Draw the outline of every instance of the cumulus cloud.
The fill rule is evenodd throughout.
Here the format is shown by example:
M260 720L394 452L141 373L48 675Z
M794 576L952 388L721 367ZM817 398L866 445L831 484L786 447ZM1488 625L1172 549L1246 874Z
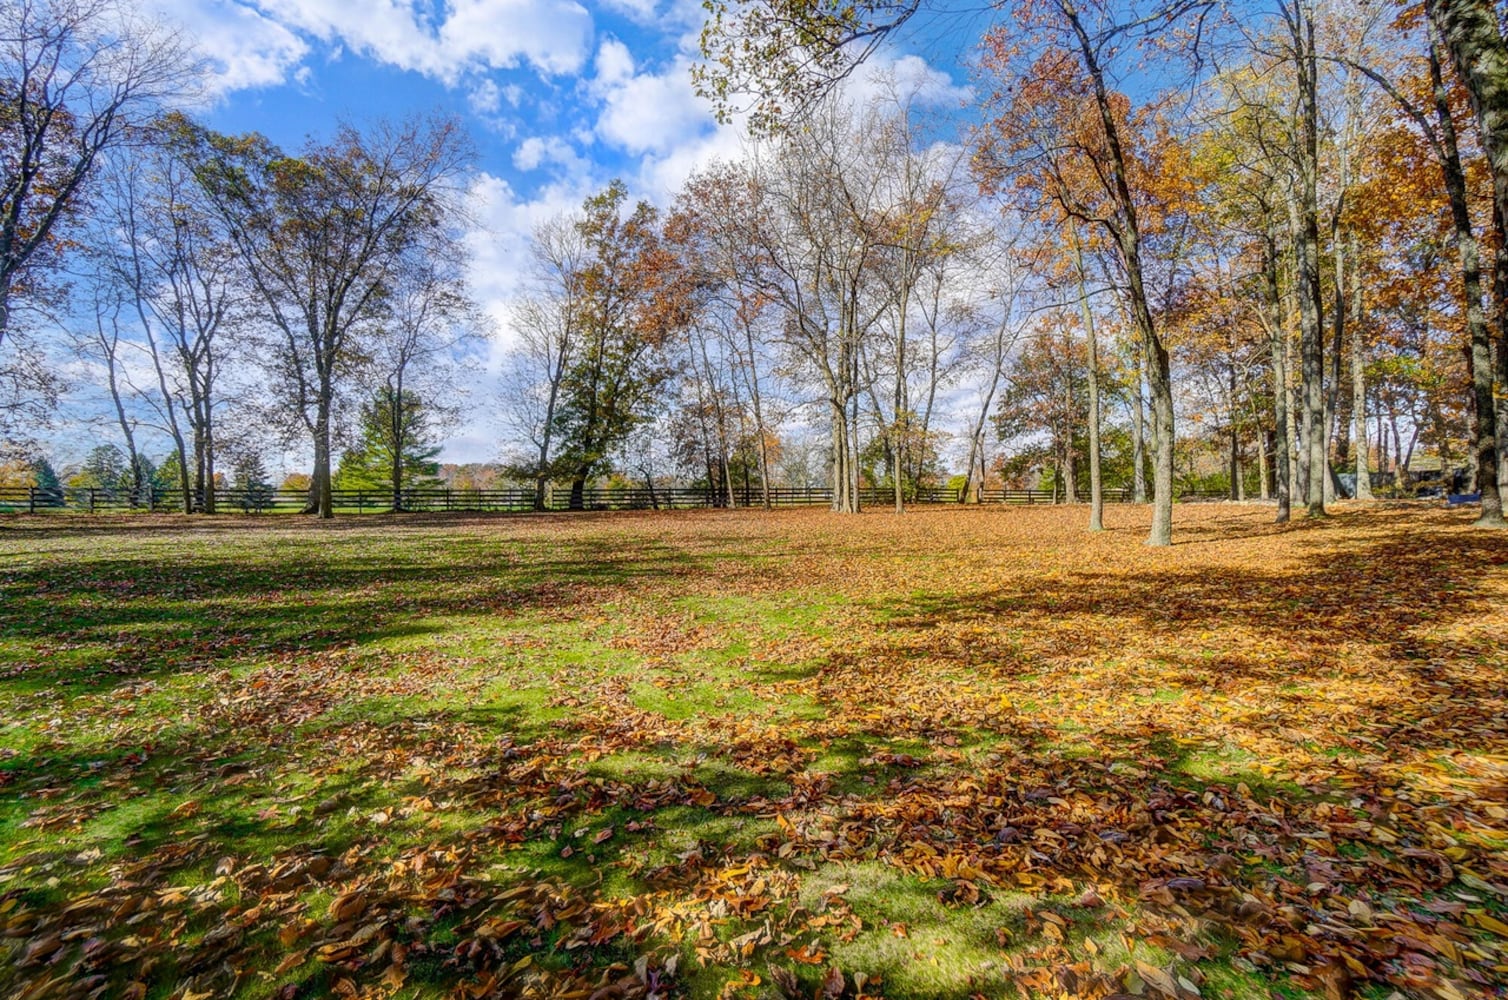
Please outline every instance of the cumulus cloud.
M582 5L571 0L454 0L436 39L440 56L446 63L462 66L477 63L496 68L515 66L521 59L552 75L578 72L586 59L592 35L592 17Z
M635 61L627 45L615 38L607 38L599 48L594 63L596 77L595 88L600 91L632 78L635 67Z
M481 115L496 114L500 109L503 96L502 91L496 82L490 79L483 79L472 87L467 96L468 105L474 113Z
M878 56L870 59L846 81L845 92L850 98L860 101L898 95L920 107L955 108L973 100L973 91L969 87L956 85L950 75L915 55L904 55L899 57Z
M207 57L222 68L217 87L222 91L282 82L308 51L307 38L315 38L339 51L346 49L397 68L418 72L453 87L470 73L529 65L548 75L578 73L590 55L593 31L592 15L576 0L453 0L439 10L420 0L265 0L258 6L233 0L163 0L162 11L198 38Z
M590 91L602 104L594 127L596 136L609 146L634 154L663 154L689 141L694 141L713 127L714 120L709 106L695 94L690 82L690 61L684 56L675 57L661 72L638 72L629 50L620 42L609 40L600 47L595 63L597 74L590 86Z
M297 34L251 7L228 0L164 0L157 8L164 20L181 25L196 43L200 55L208 61L212 74L207 83L210 96L219 97L231 91L278 85L288 80L308 53L309 47Z
M505 179L488 172L480 172L472 179L466 201L477 223L464 239L471 261L469 278L474 295L496 324L497 334L487 365L493 370L503 351L517 339L513 336L509 306L522 293L529 264L529 248L533 231L547 219L578 209L586 197L597 189L591 178L580 176L550 182L528 196L522 195Z
M579 177L586 177L591 171L591 164L561 136L534 136L525 139L515 151L511 161L518 170L529 172L546 165L552 165L565 168L565 173Z

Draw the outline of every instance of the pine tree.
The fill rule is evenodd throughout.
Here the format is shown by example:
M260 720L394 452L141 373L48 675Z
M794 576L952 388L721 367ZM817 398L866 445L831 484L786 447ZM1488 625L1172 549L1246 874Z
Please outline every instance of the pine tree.
M394 510L403 510L403 495L409 491L440 488L438 457L441 447L433 442L426 406L417 394L406 390L400 393L383 386L361 409L361 438L359 446L343 454L334 478L337 489L391 490Z
M267 474L264 463L259 454L252 452L241 454L232 468L235 487L239 494L240 504L245 511L262 511L271 506L274 499L274 491Z
M98 490L102 499L114 499L118 494L124 481L129 487L130 471L126 458L120 448L113 444L101 444L92 449L87 456L80 471L73 479L71 485Z
M36 496L36 505L41 506L57 507L64 505L64 493L58 474L47 458L38 456L31 464L31 470L35 480Z

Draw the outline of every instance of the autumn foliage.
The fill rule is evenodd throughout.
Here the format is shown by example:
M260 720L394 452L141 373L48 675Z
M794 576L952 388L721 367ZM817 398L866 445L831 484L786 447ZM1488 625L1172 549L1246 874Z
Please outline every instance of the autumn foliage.
M1445 997L1487 996L1508 986L1508 744L1504 679L1508 550L1455 513L1405 509L1347 512L1297 531L1275 528L1257 507L1180 507L1180 545L1155 552L1140 545L1145 510L1109 507L1105 534L1084 535L1072 509L929 509L906 516L783 512L353 523L338 532L224 521L192 532L162 521L15 525L4 537L4 729L0 731L0 990L11 996L871 996L1232 997L1384 990Z

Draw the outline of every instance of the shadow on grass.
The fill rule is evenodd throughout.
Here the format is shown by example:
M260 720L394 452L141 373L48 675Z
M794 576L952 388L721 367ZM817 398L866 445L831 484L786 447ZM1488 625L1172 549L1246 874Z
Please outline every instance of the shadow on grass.
M0 684L23 690L80 684L109 685L141 673L200 671L290 651L309 652L431 633L451 626L427 621L455 616L515 615L540 611L555 613L596 602L621 589L696 574L699 559L666 544L643 540L624 546L605 539L529 540L448 537L440 555L407 539L389 540L354 536L334 546L325 535L300 536L301 545L209 553L195 545L122 556L116 549L74 560L62 569L50 560L0 571L0 639L14 648L0 653ZM235 538L256 547L256 536L241 532Z

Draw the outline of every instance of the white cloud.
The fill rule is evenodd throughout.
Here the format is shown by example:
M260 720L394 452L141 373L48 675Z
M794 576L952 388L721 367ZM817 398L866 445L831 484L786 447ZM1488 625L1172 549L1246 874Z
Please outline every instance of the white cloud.
M677 57L661 72L637 73L626 49L619 43L610 41L602 46L597 57L598 76L591 83L591 92L603 102L595 127L596 136L609 145L633 154L663 154L699 137L712 128L714 120L709 106L695 94L690 79L690 61L684 57Z
M558 136L534 136L525 139L514 153L512 163L518 169L526 172L535 170L545 165L553 165L566 168L566 173L581 177L590 172L591 164L584 158L564 139Z
M478 63L495 68L514 66L523 58L546 73L557 75L577 72L581 67L589 50L593 22L586 8L571 0L453 0L448 17L439 31L437 40L442 57L459 65Z
M206 55L221 67L220 91L280 83L308 53L307 37L318 38L339 53L345 48L397 68L418 72L454 87L469 73L530 65L548 75L574 74L584 66L591 49L593 26L591 14L577 0L450 0L437 18L426 0L265 0L258 6L233 0L160 0L165 14L199 38Z
M602 0L604 6L621 13L640 26L648 26L656 24L661 15L658 9L659 5L656 0Z
M969 87L955 85L950 76L916 55L905 55L898 58L874 56L846 81L845 92L850 98L859 101L893 95L908 99L918 106L945 109L955 108L973 100L973 91Z
M642 158L635 186L658 204L667 204L684 186L688 178L696 171L716 161L733 161L739 156L744 144L741 132L732 126L723 126L659 154Z
M480 115L496 114L500 109L503 95L501 89L496 82L490 79L483 79L472 87L467 96L468 104L472 111Z
M600 89L615 85L631 78L635 68L635 62L629 49L623 42L610 37L601 44L594 62L596 77L595 86Z
M179 24L196 43L200 55L209 62L213 74L207 82L211 96L216 97L235 90L277 85L285 82L308 53L308 45L291 30L250 7L228 0L161 0L157 9L165 20Z
M495 372L502 353L515 340L510 327L509 303L521 294L529 264L529 246L534 229L549 218L578 209L585 198L596 189L592 179L581 175L545 185L529 197L523 197L503 178L484 172L473 177L466 201L478 223L464 239L471 257L470 282L474 295L496 324L497 335L485 367Z

